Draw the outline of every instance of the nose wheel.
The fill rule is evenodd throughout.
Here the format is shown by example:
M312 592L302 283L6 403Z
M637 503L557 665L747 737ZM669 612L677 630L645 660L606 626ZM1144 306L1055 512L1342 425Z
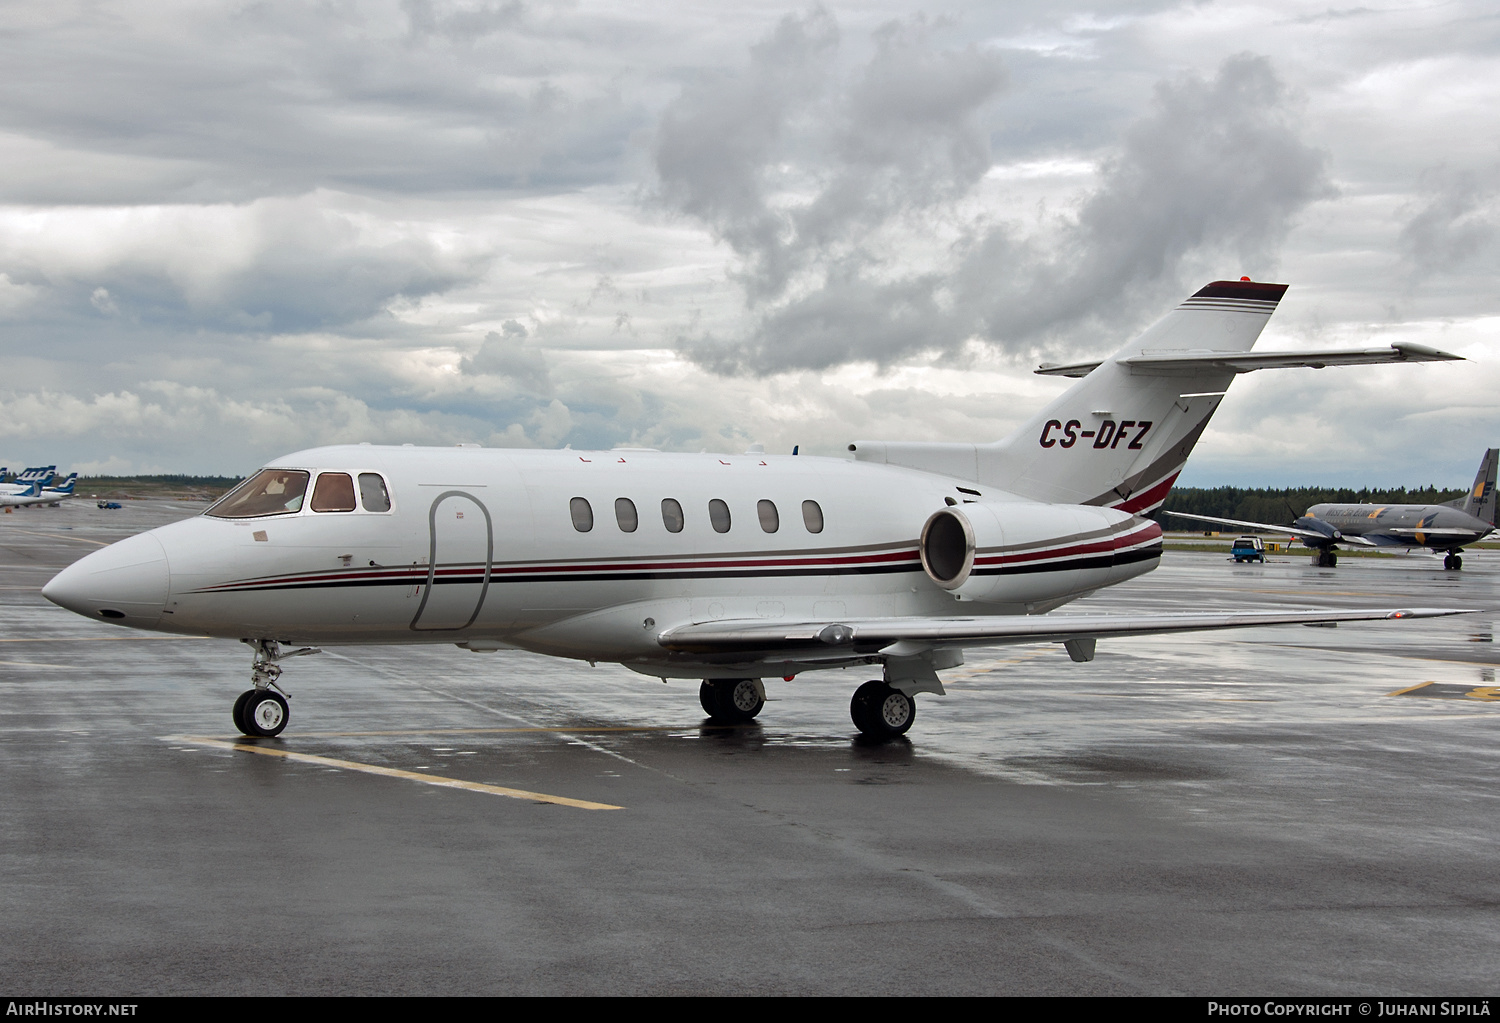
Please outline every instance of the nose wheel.
M289 719L289 706L286 698L278 689L277 682L283 671L277 662L283 658L319 653L320 649L308 647L285 651L277 641L264 639L254 640L242 640L254 650L252 669L253 688L241 694L233 704L232 717L235 727L244 735L256 737L274 737L283 731Z
M243 734L254 737L273 737L281 733L289 720L289 707L285 697L273 691L252 689L245 692L235 702L233 712L234 724Z

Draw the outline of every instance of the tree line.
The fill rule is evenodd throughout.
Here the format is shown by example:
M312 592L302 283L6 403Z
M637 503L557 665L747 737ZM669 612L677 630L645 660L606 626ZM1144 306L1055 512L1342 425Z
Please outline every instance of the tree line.
M1434 487L1379 489L1365 489L1314 487L1280 488L1246 488L1226 486L1213 488L1173 488L1160 509L1277 524L1289 524L1313 505L1324 503L1415 504L1439 504L1465 497L1466 488L1444 489ZM1174 523L1180 527L1182 519Z

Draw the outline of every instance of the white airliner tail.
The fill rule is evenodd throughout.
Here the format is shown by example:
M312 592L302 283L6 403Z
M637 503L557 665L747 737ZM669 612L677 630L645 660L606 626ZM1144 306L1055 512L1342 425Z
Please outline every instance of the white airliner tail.
M1105 361L1042 367L1039 373L1083 378L1006 439L990 444L855 443L852 447L858 458L892 463L967 478L1043 502L1112 506L1135 512L1151 510L1161 503L1239 368L1224 361L1248 354L1286 289L1287 285L1221 281L1205 286Z

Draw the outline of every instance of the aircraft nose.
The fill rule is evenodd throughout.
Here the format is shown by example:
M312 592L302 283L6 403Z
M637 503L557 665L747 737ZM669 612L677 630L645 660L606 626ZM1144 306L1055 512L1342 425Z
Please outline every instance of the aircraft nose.
M169 573L165 550L156 537L146 533L131 537L88 555L59 573L42 588L43 596L54 603L84 616L123 625L147 627L160 621L168 595Z

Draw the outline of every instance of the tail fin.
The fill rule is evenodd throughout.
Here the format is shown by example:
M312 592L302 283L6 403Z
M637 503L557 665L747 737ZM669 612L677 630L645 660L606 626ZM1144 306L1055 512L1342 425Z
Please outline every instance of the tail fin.
M971 479L1043 502L1111 506L1138 513L1159 507L1238 370L1218 359L1249 353L1288 286L1244 281L1215 281L1197 292L1108 359L1069 366L1044 367L1038 372L1083 378L1008 438L992 444L967 445L871 444L864 442L851 446L858 458L893 463Z
M1486 451L1471 489L1461 506L1461 510L1492 525L1496 525L1497 498L1496 491L1497 469L1500 465L1500 449L1492 448Z
M62 494L72 494L78 477L78 472L73 472L60 484L56 486L48 488L50 491Z

